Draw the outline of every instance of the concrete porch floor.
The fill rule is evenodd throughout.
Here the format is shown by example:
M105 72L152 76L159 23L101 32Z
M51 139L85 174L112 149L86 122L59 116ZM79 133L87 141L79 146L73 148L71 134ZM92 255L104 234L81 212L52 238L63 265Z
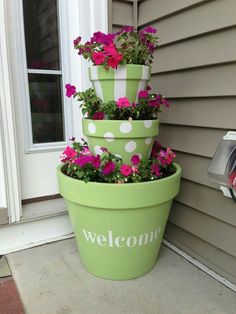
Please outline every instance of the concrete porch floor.
M203 314L207 313L222 314L236 314L236 293L232 291L196 267L168 248L163 245L156 265L153 270L144 276L134 280L118 282L100 279L87 272L82 265L75 244L75 239L69 239L10 254L7 257L10 267L27 314L66 314L70 313L81 314L163 314Z

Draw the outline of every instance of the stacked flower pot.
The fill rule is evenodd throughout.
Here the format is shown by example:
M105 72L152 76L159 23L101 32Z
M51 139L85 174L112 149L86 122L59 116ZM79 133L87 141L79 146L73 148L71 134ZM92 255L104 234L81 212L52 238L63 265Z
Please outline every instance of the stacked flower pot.
M60 192L66 202L73 227L81 259L85 268L90 272L100 277L115 280L125 280L138 277L150 271L156 262L173 198L178 194L180 182L181 169L175 162L172 166L175 172L164 178L142 182L130 183L85 182L69 176L64 169L65 163L57 168L57 172ZM137 156L141 159L148 160L150 156L155 138L158 133L159 119L136 120L132 119L120 120L111 120L107 119L97 120L87 117L82 120L83 132L87 139L89 151L95 156L102 156L104 148L122 160L123 164L133 169L133 156ZM140 93L146 90L150 77L151 69L149 65L127 64L129 65L117 65L113 68L105 69L100 65L95 65L89 68L89 76L96 94L105 103L112 101L118 103L129 99L130 104L137 103Z

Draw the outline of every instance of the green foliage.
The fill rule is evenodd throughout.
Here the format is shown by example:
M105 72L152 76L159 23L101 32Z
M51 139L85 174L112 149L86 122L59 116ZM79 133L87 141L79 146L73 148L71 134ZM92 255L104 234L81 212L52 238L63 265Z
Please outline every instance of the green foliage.
M149 94L147 98L139 98L139 104L132 103L129 107L118 107L117 102L113 100L106 103L103 102L100 98L96 96L94 89L90 88L83 92L76 92L73 97L77 99L80 103L80 107L85 118L94 119L94 114L99 112L104 114L101 119L114 120L127 120L131 118L133 120L146 120L155 119L158 117L158 113L162 112L162 107L164 106L168 107L166 99L162 95L153 93ZM155 105L149 105L153 102L156 102Z
M114 155L105 148L103 148L103 154L100 156L93 156L89 150L88 145L84 140L82 144L74 141L73 144L73 148L69 150L77 153L68 159L68 147L65 149L62 161L66 164L62 169L65 174L72 178L82 180L86 183L90 181L94 182L115 183L135 183L156 180L169 176L175 172L175 168L172 163L175 154L168 148L165 150L159 147L152 155L151 159L143 160L136 155L136 159L139 159L137 163L133 163L131 166L123 164L122 159ZM82 164L78 162L78 159L85 156L87 161ZM121 170L124 165L131 172L125 173ZM105 171L106 166L110 163L112 165L112 169ZM99 162L95 167L93 162L94 158L98 158ZM157 168L159 171L154 171L153 167Z

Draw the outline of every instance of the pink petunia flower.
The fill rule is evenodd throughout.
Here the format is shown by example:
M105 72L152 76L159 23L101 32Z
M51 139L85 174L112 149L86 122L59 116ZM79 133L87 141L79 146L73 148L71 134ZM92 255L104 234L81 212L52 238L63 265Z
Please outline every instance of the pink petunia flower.
M167 108L171 107L170 106L169 102L164 98L162 100L162 105L166 107Z
M118 53L116 48L114 44L112 43L110 44L109 45L104 47L104 51L105 51L107 55L112 56L116 55Z
M131 105L128 98L126 97L122 97L118 99L116 103L117 107L121 108L130 107Z
M80 42L81 40L81 36L79 36L73 41L74 45L75 46L77 46Z
M149 33L153 33L153 34L157 32L157 30L151 26L147 26L147 27L143 29L143 32Z
M132 167L130 165L126 164L122 164L120 168L120 170L121 174L127 177L128 176L131 174L132 174Z
M138 168L133 166L132 168L132 172L135 173L139 173L139 172Z
M159 106L159 102L155 99L153 99L149 101L148 104L149 106L154 107L158 107Z
M156 139L153 144L153 145L150 157L155 158L157 158L158 153L162 147L162 146Z
M92 159L93 156L84 155L80 155L77 159L75 159L74 163L78 165L82 168L86 165L90 163L91 163Z
M141 160L140 161L140 156L136 154L131 157L131 161L133 165L138 165L139 164Z
M92 117L93 120L103 120L105 115L104 112L95 112L93 116Z
M117 53L118 54L113 54L112 56L108 58L108 62L107 63L109 67L113 68L117 68L117 67L122 59L124 57L121 54Z
M102 64L105 60L105 55L101 52L93 52L92 57L93 62L97 65L98 65Z
M79 153L81 153L81 155L86 155L91 156L92 154L89 149L89 148L85 146L84 148L83 146L83 150Z
M176 156L174 152L172 152L172 151L168 146L166 150L161 150L158 155L157 158L160 163L162 166L169 165L173 162L173 160Z
M156 175L158 178L161 174L160 168L158 164L153 164L151 167L151 169L152 173Z
M103 152L108 152L108 149L105 147L100 147L100 150Z
M66 96L69 97L73 96L76 92L76 87L70 84L66 84L65 86L66 90Z
M132 26L123 26L116 34L117 36L121 34L122 33L127 32L125 33L133 32L134 31L134 27Z
M69 146L68 145L64 151L63 150L63 155L60 157L62 158L61 161L64 162L68 161L76 157L77 156L77 152L72 148Z
M91 161L92 166L97 169L98 168L99 168L101 164L100 155L96 155L98 156L92 156Z
M138 97L139 98L148 98L149 94L147 90L141 90L140 92L139 90Z
M113 173L116 167L115 163L111 162L113 161L108 161L104 166L102 170L102 174L104 175L108 175L112 173L112 171Z

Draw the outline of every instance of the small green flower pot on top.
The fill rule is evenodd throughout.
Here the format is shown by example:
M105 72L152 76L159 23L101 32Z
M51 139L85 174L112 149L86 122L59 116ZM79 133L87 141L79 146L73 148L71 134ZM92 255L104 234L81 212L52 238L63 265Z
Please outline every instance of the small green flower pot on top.
M117 67L117 69L106 69L102 66L93 66L89 68L89 77L97 96L101 98L103 102L107 102L111 100L117 100L121 97L127 97L130 102L137 102L138 98L138 92L146 88L151 75L151 66L141 65L129 64L127 65L122 65Z
M67 176L61 171L63 166L57 167L57 173L59 185L59 191L66 201L74 231L81 259L86 269L90 272L102 278L117 280L125 280L138 277L150 271L155 265L172 202L173 198L178 194L180 185L181 169L177 164L174 164L176 171L173 175L159 180L139 183L113 184L89 182L87 184L82 181L71 178Z
M87 139L91 151L95 154L101 155L100 147L105 147L112 153L121 157L124 163L130 164L131 158L134 154L139 154L141 158L145 159L149 158L155 137L158 135L159 125L159 119L153 120L100 120L82 119L83 132Z

